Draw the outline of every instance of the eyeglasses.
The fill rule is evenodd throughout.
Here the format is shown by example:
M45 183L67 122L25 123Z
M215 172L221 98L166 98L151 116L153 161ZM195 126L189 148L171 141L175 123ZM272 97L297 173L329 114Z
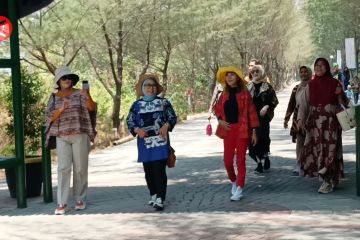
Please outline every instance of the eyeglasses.
M157 87L157 84L144 84L144 87L148 88Z

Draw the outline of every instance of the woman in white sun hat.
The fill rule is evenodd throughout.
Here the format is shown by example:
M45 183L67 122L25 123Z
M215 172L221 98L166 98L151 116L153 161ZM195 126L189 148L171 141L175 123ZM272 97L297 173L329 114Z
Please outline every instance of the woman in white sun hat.
M56 146L58 157L58 177L57 200L58 205L55 211L55 215L64 215L68 207L68 201L70 190L71 169L73 168L73 192L75 200L75 210L81 210L86 208L85 200L87 192L88 182L88 159L90 148L90 141L93 141L95 136L95 130L92 126L90 112L96 112L96 104L92 99L88 88L80 90L74 87L79 80L79 76L71 72L70 68L64 66L57 69L55 73L55 82L57 93L52 93L49 99L46 113L48 130L46 136L46 144L48 144L50 136L56 136Z

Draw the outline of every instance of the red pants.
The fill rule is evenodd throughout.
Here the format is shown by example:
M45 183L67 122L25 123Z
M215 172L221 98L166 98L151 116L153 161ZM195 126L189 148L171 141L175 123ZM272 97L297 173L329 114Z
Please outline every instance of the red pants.
M223 139L224 143L224 164L227 171L228 176L231 182L236 181L237 185L242 188L244 187L245 183L246 168L245 164L246 156L246 152L248 145L248 138L239 138L238 132L239 124L231 124L230 127L231 129L228 135ZM234 166L234 160L235 148L236 150L236 161L238 176L236 177Z

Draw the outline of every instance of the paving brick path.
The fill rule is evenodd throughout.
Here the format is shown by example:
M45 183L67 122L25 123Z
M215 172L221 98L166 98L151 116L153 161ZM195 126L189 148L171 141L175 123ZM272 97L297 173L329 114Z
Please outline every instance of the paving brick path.
M71 209L66 216L53 216L55 203L44 204L41 197L28 200L28 209L16 209L16 200L10 198L5 182L0 182L0 239L159 239L360 239L360 197L356 196L355 181L355 141L354 130L348 132L343 135L345 167L346 177L335 192L327 195L321 195L316 192L319 185L317 179L295 177L291 176L291 171L295 164L295 144L292 144L287 130L282 129L282 121L291 89L289 88L278 94L280 105L277 109L271 127L272 144L271 149L271 172L256 176L252 171L256 165L248 157L245 196L240 202L230 202L230 186L222 161L222 142L214 136L209 137L205 135L206 115L200 116L178 125L171 135L172 144L176 150L178 161L176 168L168 170L169 183L166 208L164 212L156 212L147 205L148 195L141 165L135 162L136 156L136 143L132 141L121 145L90 154L88 207L85 211L77 212ZM53 186L56 191L56 166L53 166Z

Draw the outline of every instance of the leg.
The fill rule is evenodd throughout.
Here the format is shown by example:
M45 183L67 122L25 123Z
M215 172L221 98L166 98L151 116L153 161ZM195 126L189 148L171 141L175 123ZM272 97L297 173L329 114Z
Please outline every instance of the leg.
M167 183L166 166L166 162L165 160L161 160L159 161L154 161L153 163L154 183L157 195L157 197L159 197L163 200L161 201L165 201L166 195Z
M228 136L224 138L224 164L227 171L228 176L231 182L237 181L236 180L236 176L234 168L234 154L236 143L236 134L233 134L233 130L231 130Z
M239 187L243 188L245 184L246 166L245 162L246 158L246 152L248 144L248 139L246 139L242 138L237 140L236 148L237 150L237 169L238 173L237 184Z
M73 167L74 165L73 174L73 185L75 200L80 201L85 200L87 191L88 183L88 165L90 146L90 140L88 134L79 134L71 136L73 143L72 147L73 151Z
M155 162L146 162L148 163L143 163L143 168L145 173L145 177L148 189L149 189L150 193L151 196L157 193L156 190L154 181L153 164Z
M58 178L57 199L57 203L62 205L67 204L70 190L71 167L72 161L72 148L70 143L68 142L67 137L57 137L56 143L58 158Z
M298 132L297 136L296 149L297 167L299 172L300 164L300 156L303 149L303 147L305 143L305 136L304 134L300 134Z

